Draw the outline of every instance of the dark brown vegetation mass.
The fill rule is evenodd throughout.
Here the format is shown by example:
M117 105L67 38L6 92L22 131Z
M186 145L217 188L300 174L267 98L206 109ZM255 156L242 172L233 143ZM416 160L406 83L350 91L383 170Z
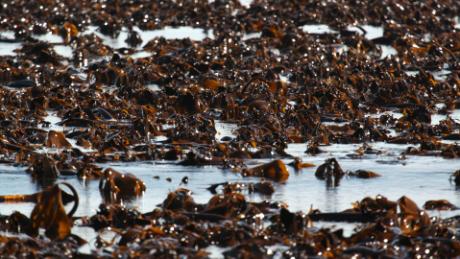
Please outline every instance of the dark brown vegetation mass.
M0 31L12 31L14 36L0 33L0 43L22 43L13 55L0 56L0 162L26 166L32 178L44 187L42 192L24 196L2 196L0 201L28 201L36 204L30 218L18 212L0 218L0 254L21 257L64 257L81 255L80 247L87 241L71 233L74 222L100 230L109 228L120 237L109 242L98 236L96 257L208 257L207 248L212 245L226 248L223 256L235 258L261 258L273 256L272 246L280 248L282 257L351 257L357 254L366 257L451 257L460 255L458 220L431 218L406 196L392 202L383 197L365 198L349 210L338 213L292 213L283 204L248 201L244 194L254 192L269 195L275 191L271 181L287 182L290 174L281 158L292 158L285 151L288 143L307 143L306 152L313 155L321 152L321 146L333 143L363 143L375 141L418 144L418 148L409 148L404 154L459 158L460 146L442 140L460 140L460 124L449 117L438 124L431 124L432 114L447 114L460 107L460 31L457 20L460 13L460 2L455 0L411 1L407 0L355 1L254 1L248 8L235 1L168 1L9 0L0 2ZM261 182L248 184L220 183L210 187L213 197L205 204L196 203L187 188L170 192L160 207L144 214L121 206L119 201L142 195L146 185L135 176L97 167L97 162L167 160L186 166L212 165L233 169L243 175L264 178ZM54 183L64 175L99 181L104 201L96 215L78 218L73 215L78 205L78 193L69 194ZM188 39L170 40L160 37L144 42L136 29L155 30L167 26L191 26L207 30L211 36L199 42ZM369 170L344 172L333 157L317 168L316 177L335 187L344 175L372 179L381 175ZM365 222L351 237L344 237L341 231L312 228L311 223L316 220ZM117 37L123 29L128 31L127 47L119 48L106 44L96 33L87 33L91 25L104 36ZM237 123L235 137L216 138L216 121ZM324 34L306 33L303 25L326 24L334 31ZM454 209L447 200L426 202L425 209ZM39 41L36 36L49 33L62 37L62 43ZM61 120L62 131L51 128L46 117L55 113ZM383 35L373 38L362 24L383 27ZM270 163L248 168L244 161L257 158L272 159ZM57 55L55 46L71 46L72 58ZM297 170L314 165L295 159L292 165ZM134 59L132 55L142 50L149 53L148 57ZM377 115L387 111L402 113L399 119L390 114ZM63 206L73 202L74 208L68 214ZM460 184L460 173L455 173L452 180ZM388 48L394 49L395 55L385 55ZM155 85L159 90L152 90L146 85Z

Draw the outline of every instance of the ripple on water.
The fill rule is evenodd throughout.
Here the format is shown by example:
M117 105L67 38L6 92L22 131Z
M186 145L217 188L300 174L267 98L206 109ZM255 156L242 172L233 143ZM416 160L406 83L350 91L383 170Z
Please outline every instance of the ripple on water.
M297 173L289 167L291 175L286 184L275 183L275 192L270 200L286 202L291 210L307 212L310 206L329 212L341 211L350 207L352 202L359 200L367 196L375 196L380 194L394 200L406 195L422 206L425 201L433 199L447 199L456 205L460 205L460 195L453 185L449 184L449 175L460 167L460 160L449 160L438 157L428 157L410 156L404 161L399 160L400 153L406 149L409 145L402 145L379 143L372 143L372 147L383 152L378 155L365 155L363 159L353 159L347 155L361 146L357 144L335 145L320 147L324 152L317 156L310 156L304 153L307 144L291 144L286 151L318 166L330 157L336 157L344 170L368 169L380 173L382 177L369 180L350 178L343 178L338 188L326 188L325 183L316 179L314 175L315 168L305 169ZM123 172L131 172L147 183L147 189L143 197L125 205L137 208L143 212L151 211L157 205L161 203L169 192L181 187L189 188L193 193L194 198L197 202L206 203L212 195L205 189L212 184L229 181L233 182L238 181L242 182L259 181L255 178L243 178L238 174L212 166L198 167L186 167L164 162L138 162L134 163L120 163L100 164L103 168L111 167ZM38 191L38 187L25 172L25 168L2 165L0 169L0 180L4 183L14 182L16 184L1 186L0 195L8 194L31 193ZM80 206L77 212L78 216L94 214L101 201L97 181L82 182L74 177L63 177L59 180L65 180L75 186L81 197ZM34 204L0 204L0 214L8 214L15 210L29 214ZM259 201L267 197L263 197L256 195L249 195L250 200ZM185 176L189 177L188 185L181 184L181 179ZM269 161L267 160L256 160L252 163ZM167 177L171 178L172 182L166 181ZM160 179L153 179L157 175Z

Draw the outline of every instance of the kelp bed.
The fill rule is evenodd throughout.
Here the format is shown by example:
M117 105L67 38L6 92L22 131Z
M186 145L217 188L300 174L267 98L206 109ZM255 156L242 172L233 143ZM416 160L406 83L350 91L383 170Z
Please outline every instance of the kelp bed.
M295 174L313 174L330 189L339 189L342 179L364 179L362 184L386 177L373 169L343 170L338 159L330 157L316 165L287 152L291 144L303 145L306 158L321 155L326 146L337 144L360 144L348 157L357 160L384 153L374 143L408 145L391 162L397 171L409 156L439 157L456 161L460 155L460 125L456 117L460 106L460 28L459 24L460 2L453 0L412 1L254 1L243 5L237 1L136 1L10 0L0 2L0 162L9 166L24 167L40 190L0 196L1 203L34 203L30 216L17 211L0 217L0 253L2 257L179 257L204 258L212 256L209 248L220 247L217 257L241 258L364 257L460 257L459 217L433 217L425 210L457 210L456 206L445 200L428 200L421 209L407 196L392 200L382 196L364 197L343 211L323 212L313 207L302 212L290 211L289 203L268 199ZM108 163L121 163L155 161L185 167L215 167L241 176L242 182L217 182L207 187L212 197L206 202L196 202L187 186L190 175L184 174L177 189L170 192L158 206L152 205L147 213L125 205L147 192L147 184L136 175L108 167ZM71 178L87 182L98 182L102 203L94 215L77 215L81 193L63 180ZM352 235L344 235L343 230L316 226L317 221L358 223ZM94 241L73 231L79 227L88 227L96 231ZM460 185L460 171L453 170L445 185ZM262 198L257 201L249 197L256 194Z

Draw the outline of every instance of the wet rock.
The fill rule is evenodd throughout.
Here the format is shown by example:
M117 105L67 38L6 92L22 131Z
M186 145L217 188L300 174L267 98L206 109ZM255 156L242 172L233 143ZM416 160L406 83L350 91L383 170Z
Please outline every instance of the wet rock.
M301 216L291 212L285 208L281 208L280 213L280 219L283 226L285 230L289 233L296 233L301 229L303 228L304 224L304 218Z
M431 225L430 219L427 213L420 210L416 204L410 199L404 196L398 200L398 205L401 212L400 221L400 226L401 230L404 234L413 236L417 235Z
M30 236L34 236L38 235L38 229L34 228L33 224L30 218L25 215L21 213L16 211L17 212L13 212L10 216L4 216L0 218L0 229L3 231L7 231L13 233L24 233Z
M363 198L361 201L353 203L353 211L366 212L364 213L370 212L385 213L387 212L396 213L397 205L398 205L396 202L388 200L386 197L379 195L374 198L370 197Z
M237 193L227 193L222 195L214 195L208 202L203 212L212 214L216 214L221 215L226 217L233 216L237 215L244 211L247 207L247 203L244 195Z

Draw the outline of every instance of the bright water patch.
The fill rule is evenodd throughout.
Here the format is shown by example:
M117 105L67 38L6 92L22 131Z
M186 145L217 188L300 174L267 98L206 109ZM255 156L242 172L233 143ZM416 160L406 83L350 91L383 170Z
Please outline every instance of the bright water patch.
M233 123L228 123L215 120L215 128L217 132L215 136L215 139L220 142L223 137L229 137L233 139L237 137L236 136L234 133L238 127L237 124Z
M451 71L447 70L446 70L442 69L444 70L434 71L430 73L433 75L433 76L435 80L441 81L445 81L451 73Z
M167 26L162 29L154 30L149 30L143 31L137 28L135 28L142 38L145 43L157 37L163 37L166 39L184 39L188 38L195 41L200 41L205 39L206 37L213 38L213 30L209 30L207 33L204 29L187 26L173 27Z
M302 28L303 31L310 34L329 34L336 33L338 32L334 30L329 27L328 25L324 24L311 24L307 25L303 25Z
M9 42L3 41L5 42L0 42L0 56L14 56L17 54L13 51L22 47L22 45L20 42ZM13 31L0 31L0 39L11 41L15 41L15 35Z
M57 54L65 58L72 59L73 57L73 50L70 46L62 45L58 45L54 46L54 49Z
M365 30L365 38L369 39L370 40L378 38L383 36L384 32L384 28L381 26L364 25L360 25L361 28ZM348 26L347 29L351 31L357 32L361 34L363 34L363 31L359 28L356 26Z
M47 130L62 131L60 132L64 131L64 127L63 127L57 124L60 122L61 122L61 118L57 115L57 112L51 111L47 111L47 116L44 117L44 121L50 126L48 127L42 127L43 129Z
M249 6L250 8L250 6L253 1L254 0L239 0L239 1L241 4L242 5L248 8Z
M22 45L21 43L13 42L14 43L6 42L0 42L0 56L14 56L17 54L13 51L22 47Z
M257 38L260 38L262 34L261 32L251 32L253 33L248 33L243 35L242 40L244 41Z
M139 51L131 55L129 56L134 59L145 58L152 56L152 53L145 51Z
M49 33L38 35L34 34L33 36L32 34L32 38L42 41L47 42L53 44L60 44L64 42L62 37L59 35L54 34L50 32L47 32Z
M137 27L134 27L133 30L137 32L140 36L143 42L141 43L144 45L151 40L157 37L163 37L170 40L177 39L184 39L188 38L195 41L200 41L205 39L206 37L213 38L213 30L206 31L203 29L186 26L175 27L167 26L163 28L156 30L146 30L144 31ZM105 45L109 46L116 49L121 48L131 48L126 41L129 35L129 32L127 28L123 28L120 32L118 36L115 38L105 35L99 32L97 26L88 26L87 30L83 32L83 35L87 35L93 33L102 39Z
M396 56L398 53L396 49L391 46L386 45L382 45L378 44L378 45L381 49L382 50L381 59L392 56Z
M161 90L159 86L160 85L154 84L148 84L147 86L146 84L146 88L152 91L157 92L155 91L159 91Z
M447 199L456 205L460 205L460 194L448 180L451 173L460 168L460 161L444 159L439 157L429 157L409 156L405 159L401 160L400 154L411 145L402 145L379 143L369 143L373 148L382 152L378 154L365 154L362 159L354 159L350 155L362 145L354 144L350 145L340 144L320 147L324 152L316 156L305 155L306 144L292 144L288 146L287 152L295 156L301 157L305 162L310 162L318 166L328 158L336 157L344 170L368 169L380 173L382 177L371 179L360 179L344 177L337 188L327 188L324 181L317 180L314 174L316 168L310 168L295 172L292 167L288 167L290 178L285 184L275 183L275 193L270 200L288 203L290 210L307 212L311 206L327 212L337 212L351 207L351 203L367 196L374 196L380 194L394 200L406 195L422 206L425 201L432 199ZM112 167L123 172L131 172L144 181L148 187L144 196L126 205L130 207L135 207L144 212L150 211L163 201L169 192L182 186L191 190L196 201L202 203L207 202L212 195L205 189L212 184L229 181L246 182L250 181L257 182L259 178L242 178L239 174L212 166L198 167L186 167L160 161L153 162L119 163L99 164L105 168ZM0 191L0 195L9 194L32 193L40 189L32 181L30 176L24 172L25 168L1 165L0 170L0 179L4 182L12 182L16 184L3 186ZM89 215L94 214L101 201L97 180L85 182L72 177L61 177L59 181L65 180L76 187L81 200L77 215ZM7 214L17 209L26 214L31 212L33 204L0 204L0 214ZM248 196L251 200L258 201L263 200L260 195L253 194ZM187 185L181 184L181 179L186 176L190 179ZM250 166L270 160L253 160ZM165 181L167 177L171 178L171 182ZM158 180L152 176L160 176ZM286 164L292 160L286 159Z
M0 31L0 38L2 39L9 40L13 40L15 39L15 35L14 31Z

